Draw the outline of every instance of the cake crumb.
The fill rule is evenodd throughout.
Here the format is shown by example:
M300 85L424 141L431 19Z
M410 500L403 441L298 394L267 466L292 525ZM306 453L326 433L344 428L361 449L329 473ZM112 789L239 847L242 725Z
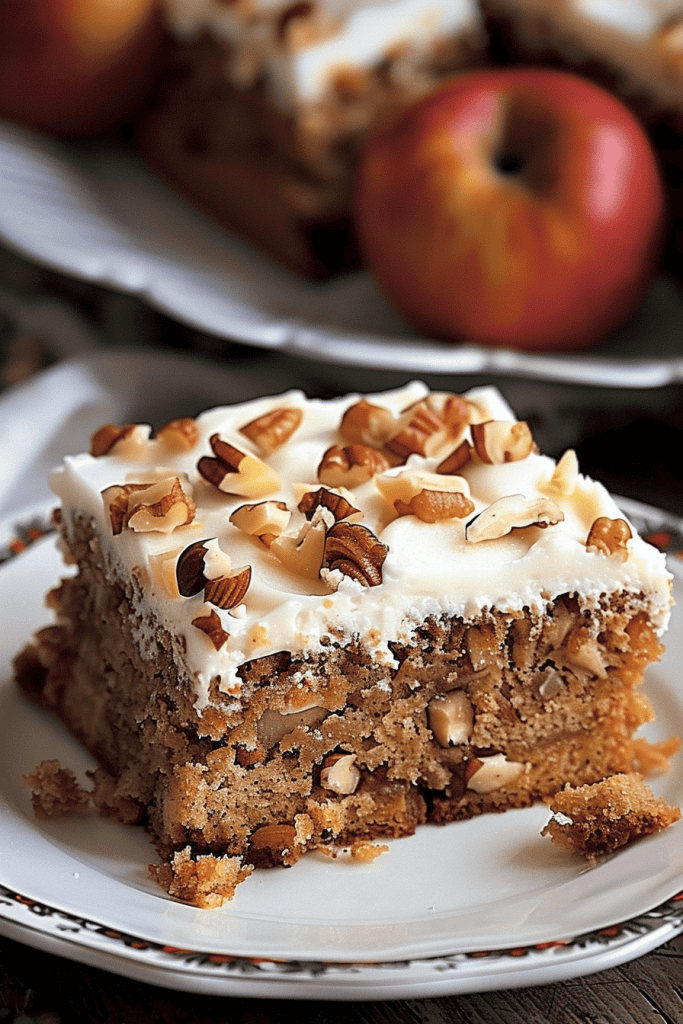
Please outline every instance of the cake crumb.
M550 802L550 809L553 815L540 834L549 835L556 844L563 848L579 854L592 862L644 836L657 833L680 819L680 809L669 805L663 798L656 798L638 772L608 777L597 783L576 787L567 784Z
M73 772L62 767L58 760L43 760L37 767L23 777L24 782L32 789L32 805L35 816L40 819L44 819L71 814L86 814L90 801L90 793L78 783Z
M251 866L243 866L238 857L207 855L199 855L194 859L188 846L174 854L169 863L160 865L150 864L149 869L151 875L170 895L203 909L211 909L219 907L235 895L236 886L246 878L253 870Z

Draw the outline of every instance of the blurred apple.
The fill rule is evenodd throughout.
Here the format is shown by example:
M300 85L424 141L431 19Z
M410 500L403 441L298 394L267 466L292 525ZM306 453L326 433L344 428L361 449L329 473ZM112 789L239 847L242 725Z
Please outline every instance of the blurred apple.
M156 0L0 0L0 116L41 131L62 136L80 136L104 130L125 119L141 101L152 82L161 38L161 19Z
M576 349L595 344L625 321L642 299L656 269L660 251L665 202L657 162L643 130L626 108L609 93L576 76L552 70L514 68L471 72L458 77L384 124L369 141L359 167L356 197L356 228L361 252L386 295L418 331L429 336L525 349Z

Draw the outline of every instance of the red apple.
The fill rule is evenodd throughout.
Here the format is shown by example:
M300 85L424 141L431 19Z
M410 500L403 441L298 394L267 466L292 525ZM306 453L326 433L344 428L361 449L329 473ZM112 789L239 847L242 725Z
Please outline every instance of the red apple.
M630 112L609 93L576 76L552 70L515 68L464 73L385 123L369 141L359 165L356 198L356 227L361 252L387 296L419 332L430 336L526 349L574 349L595 344L625 321L641 300L656 269L661 244L665 202L657 162L645 134Z
M156 0L0 0L0 116L48 133L64 136L80 136L103 130L121 121L134 110L151 84L161 37L161 20Z

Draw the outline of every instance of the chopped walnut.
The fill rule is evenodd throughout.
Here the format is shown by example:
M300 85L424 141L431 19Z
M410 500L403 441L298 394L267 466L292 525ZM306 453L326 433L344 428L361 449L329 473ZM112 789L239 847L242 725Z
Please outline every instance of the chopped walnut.
M208 613L197 617L192 620L192 625L206 634L216 650L219 650L229 638L229 634L224 630L220 619L214 609L210 609Z
M628 557L628 543L632 536L631 530L627 522L621 518L613 519L606 517L599 517L592 524L586 542L586 546L589 551L594 551L606 555L617 555L622 561Z
M472 734L474 722L473 707L467 695L464 690L455 690L448 693L434 698L428 706L428 719L430 728L440 746L446 747L467 742Z
M255 456L241 450L222 439L217 433L209 438L214 457L202 456L197 463L197 469L201 476L219 490L225 493L247 497L263 497L279 489L281 482L279 477L272 468Z
M535 448L531 432L526 422L514 422L489 420L482 423L472 424L471 430L474 447L478 456L485 464L502 464L527 458Z
M525 764L508 760L502 752L494 755L486 756L473 759L472 766L474 770L467 780L467 788L479 794L487 794L513 782L525 771Z
M321 786L340 795L352 795L356 790L361 778L361 773L355 763L356 758L354 754L334 754L328 756L323 763L320 775Z
M286 443L293 435L301 424L303 417L303 411L296 407L278 407L249 422L240 428L240 432L252 441L261 452L269 454Z
M575 451L569 448L563 455L557 463L550 477L546 482L539 485L539 490L551 497L556 498L568 497L572 495L578 482L579 474L578 462Z
M196 420L190 417L185 417L172 420L162 426L156 434L158 440L171 451L179 453L191 450L198 442L198 430Z
M466 539L473 543L500 538L517 529L533 526L544 528L563 521L564 514L556 503L550 498L527 499L520 495L509 495L496 500L468 523L466 529Z
M193 498L184 490L179 477L168 477L153 483L133 483L108 487L101 494L109 515L113 534L118 536L126 527L138 532L152 532L171 533L177 528L188 524L193 521L196 509Z
M382 474L376 478L377 487L387 503L392 506L399 516L412 514L425 522L432 523L449 518L463 518L471 513L475 507L469 496L469 486L465 478L453 476L446 477L441 475L419 470L406 469L398 473Z
M317 472L320 483L333 488L345 487L352 488L356 487L389 468L389 462L383 453L372 447L354 444L346 447L332 446L324 454Z
M90 439L90 455L97 458L102 457L110 453L118 442L129 436L135 429L135 424L116 425L114 424L105 424L93 433Z
M349 407L344 414L340 426L340 434L347 443L375 447L381 447L389 436L395 424L395 419L390 410L373 404L364 399Z
M473 448L469 441L463 440L459 445L437 465L436 470L437 474L451 475L458 474L461 469L471 461L472 457Z
M284 502L271 500L255 504L245 504L234 510L229 521L238 528L249 535L258 537L266 546L270 547L274 539L282 534L289 524L291 513Z
M409 408L399 418L392 434L385 443L385 448L405 462L411 454L418 454L422 456L433 456L441 449L448 435L447 429L439 414L431 408L427 400L422 400Z

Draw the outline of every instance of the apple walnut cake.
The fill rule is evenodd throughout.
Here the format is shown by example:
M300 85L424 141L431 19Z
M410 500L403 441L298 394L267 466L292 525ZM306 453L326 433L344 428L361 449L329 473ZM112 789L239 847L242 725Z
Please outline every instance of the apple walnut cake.
M645 667L659 656L670 609L670 581L662 555L637 535L602 486L581 475L572 451L556 462L538 452L527 423L519 422L496 390L483 387L458 396L414 383L390 393L317 402L296 391L171 422L155 432L143 425L105 426L93 436L91 452L66 459L51 481L61 503L57 518L65 559L78 568L49 595L57 623L42 630L16 660L18 681L32 698L54 710L97 759L94 800L104 811L146 824L161 858L153 873L170 894L200 906L217 906L254 867L292 864L307 850L349 848L360 858L373 856L376 839L409 835L424 822L442 823L529 804L564 789L643 769L656 753L635 733L653 714L640 685Z

